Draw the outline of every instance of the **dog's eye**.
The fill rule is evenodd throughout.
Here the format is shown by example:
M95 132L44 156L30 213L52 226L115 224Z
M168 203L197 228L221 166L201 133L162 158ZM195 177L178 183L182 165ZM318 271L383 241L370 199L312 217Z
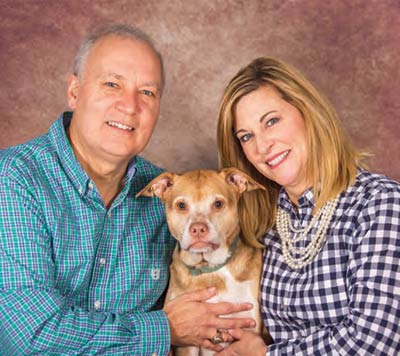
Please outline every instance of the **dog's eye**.
M176 203L176 208L177 206L178 210L182 210L180 211L186 210L186 206L185 202L180 201Z
M216 209L220 209L224 206L224 202L221 200L216 200L214 203L214 205Z

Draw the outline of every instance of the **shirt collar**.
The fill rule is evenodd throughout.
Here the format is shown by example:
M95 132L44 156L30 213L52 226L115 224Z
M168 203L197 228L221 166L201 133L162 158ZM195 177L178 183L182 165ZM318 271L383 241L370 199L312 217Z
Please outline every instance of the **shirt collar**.
M307 210L311 208L311 210L313 209L315 205L314 194L312 187L304 191L302 195L298 198L298 209L301 210L305 209ZM283 187L282 187L279 193L277 203L279 208L281 208L288 212L290 212L293 208L294 210L294 205L291 201L287 193Z
M90 180L89 176L87 174L76 159L66 133L71 121L73 113L68 111L62 113L49 129L49 136L51 141L57 152L60 159L60 163L66 173L70 178L71 182L78 191L82 194L86 191Z
M128 165L127 169L126 178L126 182L128 182L135 176L137 169L136 156L132 158Z

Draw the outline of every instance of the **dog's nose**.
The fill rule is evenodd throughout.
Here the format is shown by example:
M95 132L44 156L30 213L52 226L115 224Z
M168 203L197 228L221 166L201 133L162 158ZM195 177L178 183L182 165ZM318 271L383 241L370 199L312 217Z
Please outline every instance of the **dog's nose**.
M190 227L190 235L193 237L201 239L207 236L209 230L207 225L203 223L192 223Z

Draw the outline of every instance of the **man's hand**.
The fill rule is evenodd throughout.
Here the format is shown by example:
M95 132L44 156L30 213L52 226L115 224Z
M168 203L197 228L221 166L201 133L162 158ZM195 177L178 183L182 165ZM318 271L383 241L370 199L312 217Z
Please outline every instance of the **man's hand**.
M171 344L178 346L189 346L189 345L207 348L216 351L221 351L223 348L219 345L215 345L210 340L217 334L217 329L222 330L255 327L255 321L250 318L231 318L219 317L224 315L249 310L254 306L250 303L236 304L227 302L215 303L207 303L205 302L216 294L216 288L210 288L208 289L184 294L167 303L163 309L167 316L169 321L171 332ZM223 337L224 341L232 340L229 334L223 332Z
M251 349L250 354L254 356L265 356L267 353L267 347L263 340L261 336L253 332L239 329L229 330L229 334L236 340L230 345L214 356L245 356L249 355L249 346Z

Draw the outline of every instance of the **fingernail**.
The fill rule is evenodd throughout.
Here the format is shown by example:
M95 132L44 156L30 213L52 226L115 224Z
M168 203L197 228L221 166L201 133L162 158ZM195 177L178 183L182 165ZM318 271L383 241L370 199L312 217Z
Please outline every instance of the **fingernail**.
M252 309L253 308L253 304L251 303L247 303L247 307L248 309Z
M213 293L213 295L216 291L216 287L210 287L209 289L208 287L208 292Z
M250 327L255 327L256 325L257 324L253 321L252 320L249 324Z

